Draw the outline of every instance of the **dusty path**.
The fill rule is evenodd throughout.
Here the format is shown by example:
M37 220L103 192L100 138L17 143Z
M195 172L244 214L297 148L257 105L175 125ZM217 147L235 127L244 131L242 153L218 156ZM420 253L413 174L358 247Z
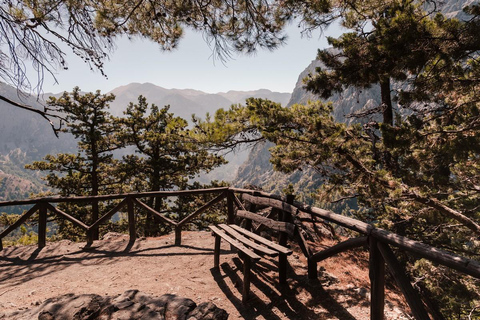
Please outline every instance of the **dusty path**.
M241 279L243 279L241 261L222 244L221 266L219 271L212 269L214 238L207 232L183 232L182 237L182 246L174 246L174 235L138 240L131 246L125 236L95 242L89 251L81 250L85 244L66 241L50 243L40 251L33 246L7 248L0 252L0 313L29 308L49 298L68 293L83 294L118 295L129 289L138 289L148 294L160 296L166 293L176 294L194 300L197 304L209 300L230 314L229 319L343 319L369 319L368 283L367 271L362 269L362 262L352 264L351 259L340 258L329 260L328 264L320 265L321 270L318 283L309 284L306 275L306 264L300 254L289 256L290 270L288 288L283 289L278 286L278 275L275 263L259 263L252 278L252 296L246 307L241 304ZM409 319L400 311L405 305L396 293L387 292L386 314L388 319Z

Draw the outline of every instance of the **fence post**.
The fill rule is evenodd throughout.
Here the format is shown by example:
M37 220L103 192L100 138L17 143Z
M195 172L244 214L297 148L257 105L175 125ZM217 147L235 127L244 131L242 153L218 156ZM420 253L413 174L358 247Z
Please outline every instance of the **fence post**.
M389 269L391 274L400 288L409 305L413 315L415 319L420 320L431 320L428 314L426 311L421 298L417 291L412 287L409 277L406 274L399 261L398 261L390 247L386 244L378 242L378 247Z
M288 262L287 255L281 254L279 256L279 283L282 284L286 284L287 274L287 266ZM288 235L287 233L281 232L279 236L279 243L282 247L287 245ZM281 211L281 221L287 222L291 222L291 214L285 211ZM295 196L293 194L289 194L286 198L286 202L289 204L293 204Z
M136 238L136 229L135 216L134 205L133 201L131 197L127 197L127 204L128 218L130 242L132 243L135 242Z
M42 203L40 204L39 213L38 234L38 248L42 248L46 246L46 239L47 219L47 210L46 203Z
M234 206L233 195L234 197L233 191L228 190L227 193L227 208L228 212L227 219L227 224L234 224Z
M99 205L98 200L94 199L92 203L92 217L93 223L97 221L99 217ZM93 240L99 240L99 230L98 226L95 226L91 231L91 238L93 244Z
M371 303L370 320L384 320L384 311L385 289L385 263L377 244L378 240L371 236L369 238L369 275L371 283Z
M176 225L174 226L175 228L175 245L176 245L180 246L181 244L181 236L182 226L180 225Z

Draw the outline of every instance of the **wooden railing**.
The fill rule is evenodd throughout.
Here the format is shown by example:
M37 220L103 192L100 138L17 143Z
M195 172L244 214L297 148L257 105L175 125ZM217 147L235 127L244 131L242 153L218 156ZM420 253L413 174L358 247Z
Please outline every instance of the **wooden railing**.
M73 197L56 197L14 201L0 202L0 208L8 206L27 205L34 205L13 224L8 227L0 233L0 250L3 250L3 239L9 234L28 220L33 215L38 212L38 245L40 249L46 245L47 211L70 222L84 230L86 234L87 243L92 243L98 230L99 226L107 222L114 214L127 207L128 226L130 241L135 241L136 235L135 207L148 211L164 223L173 227L175 231L175 244L181 245L181 231L187 223L193 220L206 210L215 204L228 197L228 188L218 188L195 190L167 191L135 193L95 196ZM140 200L142 198L151 198L194 195L200 194L217 194L219 195L180 221L174 221L163 215ZM52 204L65 203L97 203L101 201L110 201L112 200L121 200L119 203L91 224L89 226L84 222L57 208ZM233 205L227 205L232 208L229 213L233 215Z
M412 286L409 278L391 248L393 246L419 258L423 258L456 270L480 280L480 262L465 258L430 246L373 226L364 222L315 207L311 207L289 199L262 192L235 188L229 189L241 195L241 199L254 205L272 207L285 213L283 220L295 223L298 227L302 222L302 216L309 216L311 221L318 219L330 222L361 234L361 236L344 241L322 251L314 253L300 233L295 237L308 262L308 278L317 280L317 263L334 255L355 248L365 246L369 248L369 273L371 284L371 313L370 318L376 320L384 320L385 288L385 266L387 266L394 279L404 295L415 319L431 319L418 293ZM235 198L235 202L240 206L240 201Z
M315 207L311 207L295 201L293 196L282 197L262 192L236 188L215 188L211 189L136 193L88 197L46 198L17 201L0 202L0 207L22 205L34 205L15 222L0 233L0 250L3 249L2 239L25 222L38 211L38 247L45 247L46 241L47 211L71 222L86 232L87 242L93 242L95 230L123 208L127 207L130 241L136 241L135 207L145 210L156 216L164 223L172 226L175 231L175 243L180 246L182 228L209 208L226 198L227 224L235 223L235 207L245 210L244 203L248 203L250 212L259 206L270 207L278 213L279 220L291 222L300 227L305 220L314 221L320 219L359 233L360 237L352 238L319 252L314 252L300 232L296 232L293 240L297 242L308 262L308 278L317 279L317 263L334 255L358 247L368 247L369 255L369 274L371 282L371 319L384 319L385 272L387 267L403 293L415 319L430 319L418 292L412 287L410 280L391 248L393 246L419 258L423 258L471 276L480 280L480 263L424 244L373 226L364 222ZM140 200L140 198L182 196L198 194L218 194L216 197L180 221L175 221L166 217ZM53 205L57 203L110 201L108 200L122 200L90 226L85 223L60 210ZM285 245L288 240L284 235L279 237L280 244Z

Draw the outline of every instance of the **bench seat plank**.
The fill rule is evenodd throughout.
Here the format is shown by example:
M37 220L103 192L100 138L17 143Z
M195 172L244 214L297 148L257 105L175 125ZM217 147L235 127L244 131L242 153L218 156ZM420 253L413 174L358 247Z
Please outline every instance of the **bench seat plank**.
M235 225L229 225L229 226L245 236L246 236L275 250L282 254L290 255L293 251L292 250L272 242L254 233L244 229L239 226Z
M271 256L273 257L278 256L279 252L275 250L273 250L265 246L263 246L247 238L232 228L228 225L224 224L221 224L217 226L222 229L232 236L237 240L249 248L266 255Z
M209 226L210 230L218 236L229 243L244 254L250 258L256 261L260 260L262 258L261 257L251 250L243 245L242 243L232 238L228 235L226 233L224 230L222 230L215 226Z

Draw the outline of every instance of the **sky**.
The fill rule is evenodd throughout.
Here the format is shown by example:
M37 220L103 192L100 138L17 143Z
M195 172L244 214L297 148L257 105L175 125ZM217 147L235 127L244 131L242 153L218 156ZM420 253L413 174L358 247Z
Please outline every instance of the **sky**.
M43 93L57 93L71 90L78 85L82 91L91 91L100 90L104 93L108 92L119 86L126 85L133 82L144 83L148 82L169 89L195 89L210 93L225 92L231 90L246 91L250 90L265 89L281 92L292 92L297 81L299 75L316 57L317 49L328 47L325 35L339 36L339 28L330 28L323 36L319 32L313 33L310 37L302 36L299 28L295 25L289 25L286 32L288 36L287 44L273 51L261 49L254 55L244 55L234 54L232 58L224 63L212 57L212 50L204 40L201 34L188 30L176 50L168 52L161 51L158 45L146 40L121 38L116 43L117 47L105 64L105 72L108 78L103 77L98 71L92 72L89 67L73 54L67 56L68 70L60 70L56 75L58 83L52 78L46 77L43 86Z

